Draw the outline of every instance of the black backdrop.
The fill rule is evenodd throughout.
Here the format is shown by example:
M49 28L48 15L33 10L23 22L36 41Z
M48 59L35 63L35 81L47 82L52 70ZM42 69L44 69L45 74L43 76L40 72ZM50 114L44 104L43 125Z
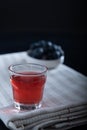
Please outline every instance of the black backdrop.
M20 51L24 51L28 50L30 44L37 41L42 40L49 40L58 44L60 44L65 52L65 64L79 71L84 74L87 74L86 63L86 52L87 48L86 46L87 36L86 32L87 28L86 13L86 3L82 0L31 0L18 0L12 1L14 0L10 0L8 1L4 1L0 2L0 54L15 52Z

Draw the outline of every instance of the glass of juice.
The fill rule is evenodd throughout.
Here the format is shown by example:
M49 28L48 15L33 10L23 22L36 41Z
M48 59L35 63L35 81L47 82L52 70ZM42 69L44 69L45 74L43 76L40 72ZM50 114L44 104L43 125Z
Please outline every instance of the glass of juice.
M42 104L42 101L44 90L45 85L47 76L47 68L46 66L32 63L26 63L22 64L18 64L10 65L8 68L10 76L10 82L12 87L13 93L14 106L18 109L21 110L27 109L29 110L40 108Z

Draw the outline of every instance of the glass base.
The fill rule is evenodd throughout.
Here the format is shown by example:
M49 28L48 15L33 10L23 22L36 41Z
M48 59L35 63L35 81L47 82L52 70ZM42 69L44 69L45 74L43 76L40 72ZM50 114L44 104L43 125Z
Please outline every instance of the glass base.
M14 102L15 109L16 108L19 110L30 110L39 109L41 106L41 102L38 104L24 104L16 102Z

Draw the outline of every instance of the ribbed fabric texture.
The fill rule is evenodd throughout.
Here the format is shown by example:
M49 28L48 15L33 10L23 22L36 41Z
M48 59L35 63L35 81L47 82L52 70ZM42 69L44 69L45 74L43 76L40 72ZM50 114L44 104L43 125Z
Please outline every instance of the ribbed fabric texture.
M12 64L20 63L24 63L26 62L31 63L31 61L27 55L26 52L21 52L17 53L14 53L2 55L0 55L0 117L7 127L14 130L26 130L24 129L37 130L64 130L76 126L87 123L87 77L78 72L71 68L63 64L60 65L56 68L49 70L48 69L47 77L47 81L45 87L43 100L42 105L43 103L42 108L35 110L18 112L18 111L14 109L13 104L12 93L12 89L10 84L9 77L8 66Z

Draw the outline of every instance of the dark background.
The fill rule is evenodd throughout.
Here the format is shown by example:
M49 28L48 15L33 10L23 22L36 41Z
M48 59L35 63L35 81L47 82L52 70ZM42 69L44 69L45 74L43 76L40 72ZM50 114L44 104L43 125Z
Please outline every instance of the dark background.
M87 67L86 58L86 54L87 48L86 44L87 40L87 35L86 31L87 31L86 10L86 4L84 0L33 0L18 0L12 1L14 0L10 0L8 1L4 1L0 2L0 54L10 53L12 52L25 51L29 49L29 45L34 42L41 40L48 40L60 45L61 45L65 53L65 64L69 66L86 75L87 75L87 70L86 65Z

